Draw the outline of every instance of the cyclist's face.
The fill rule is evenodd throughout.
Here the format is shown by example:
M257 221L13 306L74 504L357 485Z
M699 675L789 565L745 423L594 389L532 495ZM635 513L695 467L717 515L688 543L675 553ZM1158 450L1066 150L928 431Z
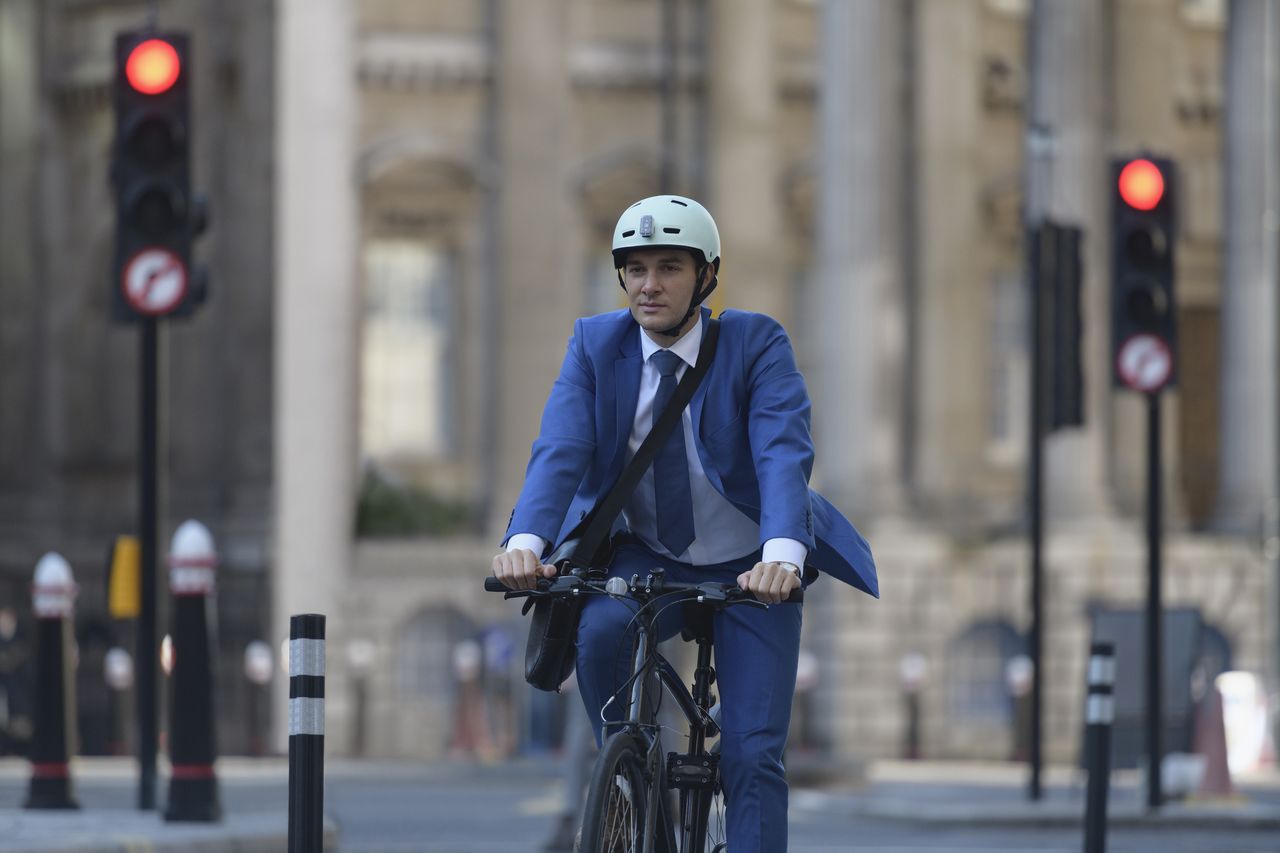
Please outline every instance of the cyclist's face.
M623 272L631 313L642 328L653 337L655 333L669 329L683 317L693 296L696 283L697 265L691 252L681 249L658 248L635 249L628 253ZM699 320L696 312L680 330L681 335ZM670 343L671 338L654 338L654 340L665 345Z

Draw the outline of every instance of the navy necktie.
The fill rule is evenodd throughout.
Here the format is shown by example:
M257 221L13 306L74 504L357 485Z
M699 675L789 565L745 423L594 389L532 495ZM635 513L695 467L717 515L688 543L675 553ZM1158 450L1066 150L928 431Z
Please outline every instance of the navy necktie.
M677 559L686 551L695 537L692 501L682 418L675 426L659 449L653 463L658 541ZM661 350L650 356L661 377L654 403L654 423L668 406L677 386L676 372L682 361L678 355L666 350Z

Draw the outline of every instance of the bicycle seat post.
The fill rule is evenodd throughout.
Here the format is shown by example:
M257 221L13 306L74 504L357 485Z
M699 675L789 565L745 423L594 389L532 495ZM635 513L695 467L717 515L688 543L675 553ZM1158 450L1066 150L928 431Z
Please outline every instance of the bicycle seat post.
M714 680L714 671L711 664L713 645L713 638L710 618L694 638L697 648L697 660L695 668L693 698L698 707L711 711L711 686ZM689 736L689 753L701 753L705 745L705 730L700 726L691 726Z

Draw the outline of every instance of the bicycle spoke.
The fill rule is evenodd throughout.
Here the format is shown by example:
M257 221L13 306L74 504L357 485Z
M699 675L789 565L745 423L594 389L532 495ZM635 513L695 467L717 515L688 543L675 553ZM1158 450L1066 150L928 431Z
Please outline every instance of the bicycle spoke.
M608 739L598 756L584 811L581 850L585 853L636 853L640 850L646 799L648 791L642 771L638 746L630 734L620 734Z
M637 840L635 834L636 819L630 783L621 769L615 774L612 785L606 814L608 822L605 853L632 853Z

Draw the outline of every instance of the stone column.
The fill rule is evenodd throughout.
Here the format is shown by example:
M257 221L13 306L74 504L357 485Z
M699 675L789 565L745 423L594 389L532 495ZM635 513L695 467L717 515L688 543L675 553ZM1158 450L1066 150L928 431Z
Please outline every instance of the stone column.
M497 335L499 378L497 390L499 418L497 485L493 516L499 531L503 530L520 489L544 404L564 356L566 342L581 306L581 268L565 237L571 222L563 165L570 157L566 149L572 144L569 115L568 39L569 23L565 0L500 0L497 12L497 56L493 64L497 89L497 239L500 246Z
M988 387L989 356L985 343L992 339L993 286L974 247L983 244L982 226L977 201L980 195L977 166L982 146L980 74L981 13L975 4L927 0L916 3L916 96L915 100L917 195L913 240L918 272L918 386L914 389L919 413L914 487L924 507L933 509L953 525L969 527L981 522L974 499L974 484L983 462L990 402L974 389Z
M897 86L901 36L901 10L898 5L825 0L820 13L819 101L817 119L818 179L813 272L806 300L805 337L797 344L807 352L807 377L813 402L813 431L816 454L813 484L864 529L872 519L901 510L903 351L905 341L900 246L902 136ZM806 647L823 663L815 693L815 735L820 746L855 753L865 752L865 744L852 742L840 721L861 674L841 665L842 626L848 624L853 595L819 596L806 615Z
M277 6L276 216L274 397L276 550L271 633L275 644L288 637L290 614L318 613L337 618L352 551L356 458L356 337L359 312L355 268L357 229L353 136L358 118L352 57L353 17L350 0L283 0ZM273 740L282 749L287 735L286 672L277 677Z
M814 436L817 447L815 485L856 520L865 522L871 515L901 508L903 355L905 339L900 246L902 137L896 73L901 32L900 9L896 4L849 3L844 0L829 0L822 5L818 130L819 172L813 288L810 304L814 335L803 343L811 349L809 377L814 405Z
M1220 463L1215 525L1226 531L1256 533L1260 527L1267 497L1272 495L1276 476L1277 288L1277 177L1280 172L1277 125L1280 57L1280 11L1271 0L1231 0L1225 53L1226 95L1224 136L1225 214L1223 242L1224 276L1221 298L1222 381L1220 403Z
M41 438L47 427L42 408L33 404L41 398L45 358L40 350L44 283L40 280L37 250L43 208L38 180L40 172L40 84L41 46L40 7L34 0L0 3L0 118L0 254L4 283L0 288L0 358L7 381L0 390L0 480L8 487L0 491L0 500L10 497L22 503L1 513L0 527L21 527L36 484L44 479L40 472L47 471L47 442Z
M1058 522L1095 522L1112 515L1106 470L1107 419L1110 400L1109 282L1105 241L1108 225L1104 178L1106 169L1103 133L1105 45L1105 19L1101 0L1076 0L1066 3L1035 0L1030 27L1030 123L1050 129L1052 153L1046 175L1027 184L1043 188L1043 197L1028 199L1028 207L1060 223L1084 228L1082 312L1091 320L1086 323L1082 345L1085 379L1085 426L1060 430L1047 439L1045 456L1046 516Z
M778 120L774 0L710 0L710 37L707 85L709 117L707 163L708 197L704 200L716 220L721 235L723 260L718 305L766 313L788 326L792 315L792 285L787 279L779 187L779 165L775 127Z

